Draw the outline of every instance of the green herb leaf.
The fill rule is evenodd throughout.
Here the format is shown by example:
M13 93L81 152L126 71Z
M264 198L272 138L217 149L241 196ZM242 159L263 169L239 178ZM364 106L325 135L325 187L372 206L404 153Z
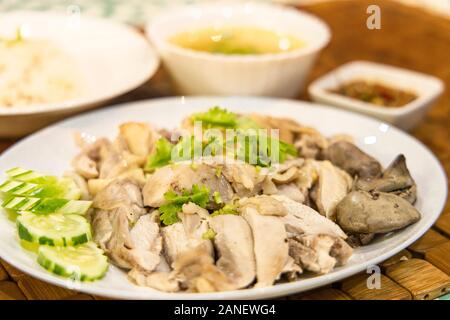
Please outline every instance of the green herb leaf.
M215 238L216 234L217 233L212 230L213 229L209 229L202 234L202 239L207 240L213 240Z
M237 121L237 123L236 128L245 130L246 129L261 129L261 127L259 124L249 117L245 116L240 116Z
M234 128L236 127L238 115L220 107L216 106L203 113L198 113L194 114L191 118L192 122L198 121L202 121L202 126L206 128Z
M191 191L187 190L183 190L181 195L172 190L170 190L164 194L165 199L167 200L167 204L163 205L159 208L161 221L166 225L170 225L179 221L178 212L181 212L183 204L187 203L192 202L203 208L205 208L209 201L210 189L205 186L199 186L194 184Z
M193 135L189 136L183 136L179 142L174 146L173 154L177 157L174 161L181 161L192 160L197 157L201 157L202 153L202 142L197 140Z
M244 130L238 132L233 139L235 140L228 145L234 145L235 150L232 150L236 158L251 164L263 167L268 167L272 165L272 158L275 154L273 149L272 151L273 146L277 146L279 159L275 159L282 163L287 159L288 155L297 156L297 149L292 145L261 133L247 132ZM228 150L228 154L230 154L230 150Z
M219 215L228 214L234 214L234 215L238 214L236 206L233 204L226 204L224 207L218 210L214 211L211 215L211 217L214 217Z
M162 167L171 163L171 157L173 146L168 140L164 138L160 138L156 143L156 147L155 152L148 157L147 162L144 168L145 172L153 172L157 168Z
M217 191L216 190L213 194L213 197L216 204L220 204L223 203L221 196L221 194Z
M170 203L168 204L163 205L159 208L160 214L160 220L166 225L170 225L180 221L179 217L178 216L178 212L180 212L182 208L182 204Z
M210 190L208 187L204 186L193 185L192 190L192 194L189 199L192 203L193 202L203 208L205 208L209 201Z

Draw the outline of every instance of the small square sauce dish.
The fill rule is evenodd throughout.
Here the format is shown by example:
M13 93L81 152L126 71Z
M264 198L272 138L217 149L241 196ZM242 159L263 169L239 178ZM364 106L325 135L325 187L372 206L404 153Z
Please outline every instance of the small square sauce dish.
M312 100L319 103L326 104L361 113L377 118L405 130L412 130L425 116L427 111L444 91L444 83L436 77L417 72L377 63L362 61L355 61L346 64L312 82L307 89Z

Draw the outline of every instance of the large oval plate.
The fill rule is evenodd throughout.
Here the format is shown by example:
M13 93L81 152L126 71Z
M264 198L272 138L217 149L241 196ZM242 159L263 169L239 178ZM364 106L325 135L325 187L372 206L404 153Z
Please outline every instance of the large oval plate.
M93 283L83 283L75 286L66 280L50 274L38 265L34 254L24 251L19 245L14 224L4 214L0 215L0 256L19 269L37 278L60 286L64 286L88 293L116 298L141 299L262 299L295 293L331 283L359 272L390 257L416 240L435 222L444 206L447 194L447 181L444 171L432 153L418 141L397 129L375 120L347 112L304 102L263 98L239 97L185 97L154 100L122 105L99 111L87 113L59 123L42 130L21 141L4 153L0 159L0 172L16 165L58 175L70 168L70 161L77 151L72 139L74 132L80 131L91 135L114 137L117 133L117 128L120 123L131 120L149 122L160 127L172 128L177 126L184 117L193 112L217 105L239 112L256 112L278 116L290 117L302 123L315 127L325 134L347 133L355 137L358 144L361 148L381 161L385 166L400 153L405 154L410 170L418 185L418 200L416 205L422 214L422 220L403 230L384 237L374 243L356 250L347 265L338 268L328 274L270 287L208 294L164 293L147 288L137 287L127 280L126 273L112 266L104 279Z

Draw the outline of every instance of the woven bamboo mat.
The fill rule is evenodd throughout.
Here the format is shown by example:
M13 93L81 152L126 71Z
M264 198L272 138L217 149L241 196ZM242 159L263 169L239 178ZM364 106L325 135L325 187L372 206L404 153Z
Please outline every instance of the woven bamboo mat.
M450 50L450 21L444 18L423 13L420 9L404 6L391 1L363 0L352 0L316 4L303 8L325 19L334 34L330 45L321 56L310 77L310 81L338 66L349 61L361 59L375 61L413 69L438 76L450 87L450 62L447 57ZM405 250L380 264L382 272L380 289L368 289L367 283L368 274L363 273L323 288L283 298L296 300L321 299L434 299L450 292L450 201L448 201L444 212L434 226L422 238ZM0 260L0 299L103 299L53 286L30 277ZM428 146L438 157L443 164L448 176L450 176L450 148L448 144L450 139L450 93L448 89L423 122L412 134ZM170 86L162 69L149 83L120 99L116 102L130 101L170 94ZM372 4L379 4L382 10L382 30L371 31L366 28L366 8ZM0 152L10 145L13 141L0 141ZM301 98L308 99L305 93Z

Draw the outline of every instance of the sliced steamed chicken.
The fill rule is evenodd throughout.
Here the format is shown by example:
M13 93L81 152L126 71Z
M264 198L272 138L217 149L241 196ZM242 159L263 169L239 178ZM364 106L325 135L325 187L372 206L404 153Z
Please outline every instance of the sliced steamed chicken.
M162 241L159 231L158 217L156 213L148 214L143 207L142 197L138 186L130 180L118 180L111 183L94 198L94 211L92 219L92 224L94 231L94 239L116 265L128 269L135 269L147 271L152 271L160 262L160 253L162 249Z
M256 287L264 287L272 285L280 277L283 272L291 270L286 270L285 265L290 264L289 257L289 249L286 230L280 216L286 213L282 205L276 200L269 196L260 196L252 198L241 200L240 212L250 226L252 232L254 245L254 254L256 262L256 279L257 277Z
M289 236L289 254L301 268L310 271L323 274L331 271L336 266L344 265L348 260L352 254L352 248L344 241L347 237L340 227L336 224L309 207L294 201L284 196L273 196L283 204L287 211L287 215L281 217Z
M336 216L336 208L339 203L349 192L352 186L352 178L344 171L336 167L328 161L316 161L318 176L318 182L313 193L314 195L314 200L321 214L334 221Z
M206 186L210 188L211 194L215 192L219 192L222 200L227 204L232 198L234 193L230 184L222 175L218 173L214 167L204 164L199 164L195 166L180 163L172 166L166 166L158 169L152 174L148 178L143 190L144 201L145 205L153 207L158 207L166 203L164 194L170 190L177 192L181 192L184 190L190 190L194 184Z
M214 244L219 256L216 265L230 280L234 284L236 289L244 288L251 284L255 278L256 272L256 265L253 247L253 239L251 230L247 222L241 216L237 215L226 214L217 216L210 219L210 226L215 233Z
M213 258L214 252L212 242L207 239L203 239L202 235L209 229L207 220L203 218L206 210L192 203L184 204L182 211L177 215L180 217L181 221L162 228L162 233L164 245L164 249L165 257L170 265L172 266L181 254L195 248L200 247Z

